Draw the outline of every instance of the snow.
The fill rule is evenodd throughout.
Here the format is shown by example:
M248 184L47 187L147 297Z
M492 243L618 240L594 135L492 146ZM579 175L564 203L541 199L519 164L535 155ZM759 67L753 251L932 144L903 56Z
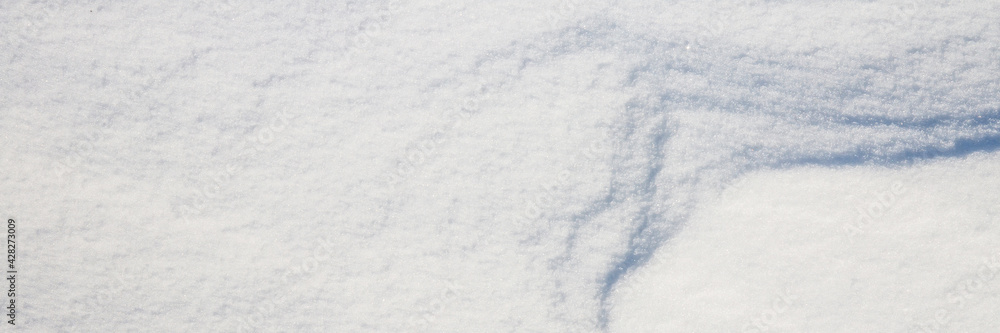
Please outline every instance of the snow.
M0 217L19 221L18 323L11 329L32 332L87 331L629 332L638 331L995 331L997 241L997 149L1000 145L1000 5L993 1L555 1L468 3L420 1L268 2L211 1L114 3L92 0L68 3L15 1L0 3L0 72Z
M987 332L1000 325L995 315L998 304L1000 265L996 203L1000 154L994 153L945 160L900 169L850 167L837 169L810 167L791 170L757 172L747 176L694 213L684 234L658 252L647 265L618 285L612 307L611 331L628 332L726 331L730 332L803 331L840 332L874 331L888 332L954 332Z

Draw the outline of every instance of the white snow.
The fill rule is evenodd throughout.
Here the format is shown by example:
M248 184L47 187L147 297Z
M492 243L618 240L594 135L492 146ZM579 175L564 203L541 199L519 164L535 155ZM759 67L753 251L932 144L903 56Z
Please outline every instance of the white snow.
M928 331L996 331L997 281L976 277L979 263L997 258L997 153L1000 143L1000 1L500 1L483 3L385 0L321 2L202 0L179 2L86 0L74 2L0 2L0 218L18 220L18 330L29 332L94 331L437 332L752 331L755 319L772 331L905 331L947 316ZM858 207L874 217L859 221Z
M995 312L999 305L1000 257L997 198L1000 194L1000 153L947 160L900 169L850 167L834 169L812 167L783 171L758 172L746 177L695 212L682 236L665 246L648 264L617 286L611 318L611 332L675 332L698 331L741 332L850 332L867 331L890 332L936 332L987 332L1000 325Z

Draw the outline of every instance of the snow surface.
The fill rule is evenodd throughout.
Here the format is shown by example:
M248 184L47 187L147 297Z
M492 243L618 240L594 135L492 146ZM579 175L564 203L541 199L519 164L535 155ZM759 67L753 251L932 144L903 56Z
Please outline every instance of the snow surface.
M1000 327L1000 282L1000 256L997 200L1000 184L1000 153L936 162L902 170L862 167L835 169L812 167L783 171L765 171L746 176L719 197L709 200L691 217L683 235L664 245L642 269L624 279L617 287L611 318L612 332L924 332L990 332Z
M1000 256L997 202L1000 137L1000 1L504 1L473 3L392 0L319 2L262 1L116 2L84 0L72 2L0 2L0 217L19 221L18 330L29 332L93 331L432 332L720 332L996 331L1000 284L993 278Z

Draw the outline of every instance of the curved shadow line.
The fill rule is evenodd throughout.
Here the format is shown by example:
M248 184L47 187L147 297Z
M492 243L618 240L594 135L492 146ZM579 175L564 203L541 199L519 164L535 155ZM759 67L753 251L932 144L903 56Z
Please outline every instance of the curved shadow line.
M946 149L931 147L909 150L886 156L861 152L820 157L811 157L781 161L759 165L754 168L787 169L807 165L828 166L832 167L854 165L907 165L918 161L946 157L963 157L974 153L1000 151L1000 134L974 139L956 139L953 147ZM607 331L609 322L610 309L607 303L615 287L623 277L647 263L658 248L675 236L676 228L663 234L656 233L650 226L663 217L656 214L651 214L647 205L642 211L643 221L629 237L628 251L603 278L601 290L599 291L600 309L598 320L601 329ZM651 191L655 191L655 184L648 183Z

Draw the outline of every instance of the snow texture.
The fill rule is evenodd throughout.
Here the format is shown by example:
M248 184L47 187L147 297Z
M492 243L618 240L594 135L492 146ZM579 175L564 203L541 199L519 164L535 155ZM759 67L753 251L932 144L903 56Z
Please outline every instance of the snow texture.
M231 332L717 332L998 331L1000 247L997 208L1000 136L1000 1L502 1L483 3L416 1L109 1L7 1L0 3L0 217L19 221L18 324L5 330L36 332L226 331Z

